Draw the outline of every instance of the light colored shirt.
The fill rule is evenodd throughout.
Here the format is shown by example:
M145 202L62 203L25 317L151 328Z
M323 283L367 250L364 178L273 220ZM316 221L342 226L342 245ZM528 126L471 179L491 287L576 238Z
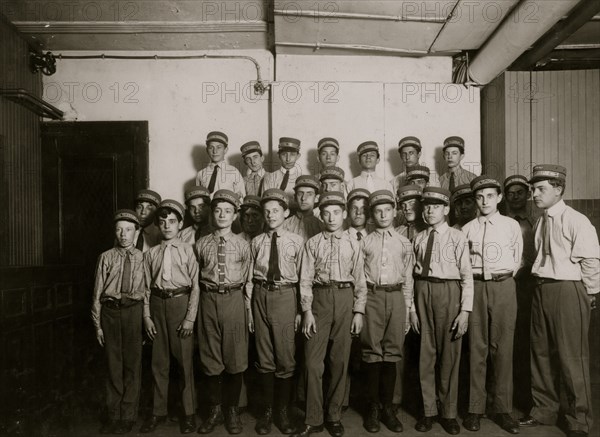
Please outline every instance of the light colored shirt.
M372 193L373 192L379 190L388 190L393 192L393 185L388 181L380 177L378 177L376 172L370 173L362 171L360 175L354 178L349 182L348 193L355 189L360 188L365 189ZM370 175L371 182L369 182L369 177Z
M390 180L390 184L392 185L394 195L398 195L397 194L398 189L406 184L406 178L407 174L406 171L404 171L394 177Z
M154 247L144 254L145 291L144 308L144 317L151 317L150 306L150 297L152 288L158 288L164 290L171 290L183 287L190 287L191 291L189 297L188 305L185 320L192 322L196 320L199 298L198 273L198 264L191 245L183 242L177 238L170 240L162 241L160 245ZM163 278L163 263L164 255L167 245L170 245L171 259L171 271L170 280L166 281Z
M450 228L445 221L437 227L430 264L430 272L423 273L423 267L429 235L433 231L433 227L429 227L416 236L413 244L416 260L414 273L418 276L427 276L442 279L460 281L461 293L461 311L472 311L474 289L468 242L464 233L458 230Z
M247 170L246 175L243 179L244 179L245 189L247 195L259 195L262 180L266 172L263 167L256 172L252 172L250 169Z
M353 227L349 226L346 230L346 231L353 240L359 241L362 243L364 242L364 240L370 232L373 232L368 227L364 227L366 228L360 231ZM359 232L361 236L361 239L359 240L358 236Z
M241 236L230 232L223 236L225 243L225 285L245 285L247 281L250 270L251 257L250 252L250 244ZM215 233L213 233L198 240L196 244L196 250L198 255L200 268L200 282L212 288L219 286L218 251L220 236Z
M268 189L275 188L279 189L282 183L287 170L282 167L274 172L266 173L263 178L263 192ZM287 185L283 190L288 196L290 207L296 204L294 197L294 188L297 177L301 176L303 173L301 167L297 164L288 172L290 172Z
M350 282L354 284L354 293L353 312L364 314L367 296L366 280L364 274L364 259L362 249L358 242L351 239L349 234L340 229L334 233L323 231L308 240L305 245L301 263L300 278L301 305L303 312L312 309L313 293L313 284L327 284L333 281L340 282Z
M219 168L216 180L213 193L221 189L228 189L239 195L241 200L245 197L246 193L244 182L242 176L237 168L222 161L219 163L209 163L206 167L199 171L196 177L196 184L209 188L211 178L215 168L218 164Z
M395 228L395 231L404 237L409 239L412 242L418 233L426 229L428 225L422 221L415 221L415 222L403 224Z
M97 262L92 303L92 319L96 329L101 329L100 319L101 311L101 301L105 298L112 298L120 301L122 297L127 297L128 299L142 301L145 293L144 280L143 255L141 251L133 247L127 251L121 247L115 247L101 254ZM123 268L126 256L129 256L131 268L130 271L130 282L131 286L130 293L123 296L121 292L123 280Z
M304 243L303 239L299 236L283 229L277 231L277 238L278 262L281 278L274 283L281 284L296 284L299 280L300 265ZM261 234L253 239L250 247L251 253L251 262L250 273L246 286L246 303L249 309L252 296L253 286L252 280L266 281L269 268L272 236L274 231L270 231Z
M464 184L471 184L469 183L478 176L459 166L454 174L455 182L455 187ZM450 171L448 171L439 176L439 187L450 190Z
M365 263L365 275L367 283L381 286L388 285L402 284L402 289L407 309L414 311L414 289L413 272L415 261L411 242L393 229L376 229L365 238L363 248Z
M284 221L282 228L300 236L305 241L321 232L325 228L321 220L313 215L304 216L300 211Z
M195 236L197 228L195 224L187 227L180 231L178 238L182 241L186 243L194 245L196 242ZM199 238L210 234L214 230L210 223L202 227Z
M137 233L134 240L134 245L137 243L140 233L142 233L144 242L142 251L144 253L161 242L162 236L158 227L153 222L144 228L140 228Z
M512 273L514 277L521 267L523 247L523 242L520 225L517 221L509 217L504 216L497 212L489 217L480 216L463 225L462 230L467 237L469 244L473 274L484 274L484 279L491 279L491 274Z
M532 275L540 277L561 280L582 281L588 294L597 294L600 290L600 249L596 230L587 217L567 205L562 200L547 210L548 218L547 230L550 234L550 251L551 255L546 257L544 266L540 265L543 258L543 246L542 223L544 216L539 217L535 225L535 245L536 257L532 269Z

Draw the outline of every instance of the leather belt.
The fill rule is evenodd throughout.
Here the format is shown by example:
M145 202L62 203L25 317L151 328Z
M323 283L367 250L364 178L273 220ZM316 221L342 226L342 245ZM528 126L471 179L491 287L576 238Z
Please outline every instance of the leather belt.
M434 283L444 283L450 280L432 277L420 276L415 276L415 279L420 280L426 281Z
M112 309L117 310L124 308L131 307L135 305L140 304L144 301L140 300L135 300L127 298L122 298L121 300L109 297L102 300L101 303L102 305Z
M262 280L253 280L254 284L268 291L284 291L290 289L296 290L297 284L293 283L285 283L279 284Z
M393 284L389 285L378 285L371 283L367 282L367 285L368 289L375 291L382 291L389 292L400 291L402 286L402 283Z
M320 284L322 283L317 283L313 284L313 289L319 289L336 288L341 289L350 288L353 286L353 282L346 282L330 281L332 282Z
M212 287L208 286L204 283L200 283L200 290L204 292L223 294L239 291L243 290L243 284L230 284L219 287L212 286Z
M558 280L551 278L535 277L536 283L539 285L549 283L554 283L563 282L562 280Z
M175 289L168 290L164 290L157 288L151 288L151 292L152 296L155 296L164 299L168 299L177 297L190 294L191 290L192 289L188 286L182 287Z
M507 272L509 273L493 274L491 275L491 279L484 279L484 276L481 274L473 274L473 279L479 281L489 282L490 281L497 282L501 282L508 279L513 277L513 272Z

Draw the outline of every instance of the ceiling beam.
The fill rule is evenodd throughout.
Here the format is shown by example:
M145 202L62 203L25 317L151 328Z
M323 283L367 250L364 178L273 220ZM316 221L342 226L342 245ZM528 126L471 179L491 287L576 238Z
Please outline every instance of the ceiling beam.
M539 61L546 57L561 43L585 24L594 18L594 16L600 12L600 1L592 0L583 0L567 17L556 24L529 49L522 55L510 66L509 70L525 70L534 69Z

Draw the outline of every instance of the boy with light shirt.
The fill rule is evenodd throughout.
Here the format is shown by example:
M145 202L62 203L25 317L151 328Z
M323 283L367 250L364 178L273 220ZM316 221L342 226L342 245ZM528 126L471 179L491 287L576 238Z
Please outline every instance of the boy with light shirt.
M303 313L302 332L306 338L305 349L306 385L306 410L305 426L294 436L305 437L323 430L323 389L322 380L326 359L330 370L329 386L327 390L325 402L327 413L325 420L325 425L332 436L340 437L345 433L340 419L346 384L347 370L352 335L358 335L362 329L367 290L364 274L364 259L359 243L351 239L349 235L342 230L346 214L346 203L342 192L331 192L322 195L320 201L321 217L326 230L307 240L303 252L300 277L301 305Z
M393 193L397 193L398 189L406 184L406 175L408 170L412 167L419 164L422 149L420 140L416 137L412 136L408 136L401 139L398 144L398 151L405 168L405 170L393 178L390 182L393 189Z
M420 432L426 432L432 429L434 418L439 415L438 421L447 433L454 435L460 433L460 426L456 420L457 415L458 381L461 350L461 338L467 331L469 315L473 301L473 279L467 239L461 231L449 227L445 218L449 214L450 192L446 189L435 187L426 187L423 191L424 219L430 227L416 235L413 245L416 257L415 273L415 301L418 318L418 322L411 327L422 336L419 361L419 375L424 407L424 414L417 422L415 429Z
M321 170L325 168L330 167L336 166L339 160L339 144L336 139L327 137L320 140L317 147L318 159L321 166ZM315 176L320 177L320 173Z
M290 209L292 212L296 212L297 206L294 201L294 190L296 179L304 173L296 161L300 158L300 140L293 138L283 137L279 139L278 152L278 156L281 164L281 168L271 173L266 173L263 179L263 190L274 188L280 189L288 194Z
M198 320L197 324L201 369L207 377L206 388L210 406L209 416L198 429L198 433L205 434L213 432L215 427L223 423L223 413L221 405L225 403L225 427L230 434L238 434L242 432L242 426L239 414L239 405L244 373L248 362L248 336L249 322L242 290L247 283L250 270L251 259L249 243L242 237L233 233L231 229L233 223L237 218L240 201L237 195L229 190L218 190L213 196L211 206L215 230L212 234L199 239L195 246L200 268L200 300Z
M286 194L278 189L270 189L265 191L261 200L267 231L254 238L251 244L251 274L246 285L246 302L250 323L250 331L254 332L258 359L257 368L264 402L262 415L258 418L255 429L260 436L270 433L273 420L273 409L274 399L277 412L275 421L283 434L291 434L294 430L289 417L289 406L291 399L293 375L296 367L294 335L300 324L300 315L297 309L297 294L298 274L304 241L301 237L282 228L285 219L289 214Z
M252 195L247 195L241 205L240 212L240 220L242 231L240 235L249 243L256 236L263 232L264 224L264 219L261 204L261 197Z
M248 195L253 195L260 196L262 193L262 181L265 174L264 166L264 156L260 144L256 141L250 141L241 146L242 159L248 168L244 181L247 196Z
M118 210L114 216L116 246L100 255L97 265L92 303L92 318L96 332L96 340L105 350L107 361L108 374L106 384L106 401L108 417L100 430L100 434L125 434L131 431L137 418L141 380L142 334L142 319L144 291L143 253L134 247L135 236L140 226L139 218L133 210Z
M320 185L318 179L314 176L308 175L304 175L297 178L295 186L295 202L298 206L298 210L285 220L282 228L303 237L304 242L323 230L323 224L319 218L315 217L313 213L316 199L320 189Z
M536 257L531 271L537 282L532 305L531 344L533 407L528 416L520 420L520 426L554 425L560 410L564 411L568 437L584 437L588 435L593 423L591 399L589 360L589 329L591 312L596 306L597 297L600 290L600 256L597 232L587 217L565 204L563 197L565 192L567 171L565 167L547 164L535 166L530 181L534 204L545 212L535 224L535 243ZM563 391L568 395L566 405L560 405Z
M212 197L215 191L222 189L228 189L234 192L242 199L246 194L244 182L239 170L235 167L230 165L225 162L225 155L228 150L228 138L226 134L214 130L207 135L206 144L206 150L211 162L206 167L199 171L196 177L196 185L201 185L207 188Z
M181 402L184 414L180 421L180 431L185 434L195 431L195 393L193 373L193 327L198 307L198 267L192 246L181 241L178 236L183 224L184 208L180 203L174 200L163 200L156 211L156 219L163 239L159 245L152 248L144 254L145 285L144 314L144 327L147 335L153 341L152 356L152 371L154 382L154 403L152 415L142 426L140 433L153 432L157 426L166 421L169 378L170 357L173 356L179 367L181 394Z
M375 191L384 189L391 190L392 188L392 184L376 174L376 167L380 161L380 155L377 143L373 141L366 141L359 145L357 149L358 159L362 170L360 175L350 181L348 187L348 191L351 191L356 188L363 188L367 190L371 193Z
M452 192L458 185L469 184L477 175L461 167L461 163L465 156L465 142L461 137L455 136L445 138L443 146L443 156L447 166L448 170L440 176L439 183L441 187Z
M140 227L136 236L135 245L138 250L144 252L160 243L161 237L160 232L154 221L154 215L157 208L161 201L161 196L155 191L148 189L139 190L136 196L135 211L139 218L140 222Z
M486 174L473 179L470 186L478 208L478 217L465 224L462 229L469 243L475 291L469 332L470 388L468 413L462 425L469 431L478 431L480 427L480 418L486 411L487 400L486 377L488 371L493 372L490 379L492 385L493 401L491 407L494 411L496 421L502 429L512 434L518 434L518 422L511 417L513 397L513 344L517 310L516 285L513 278L521 266L523 243L520 227L515 220L501 215L498 211L498 205L502 199L500 183Z
M189 216L192 220L192 225L185 228L180 232L179 238L184 242L189 244L193 244L200 238L211 233L212 229L210 222L210 193L205 187L199 186L194 186L185 191L185 202Z
M380 190L371 194L369 201L372 216L377 228L365 238L363 247L366 280L369 291L365 313L365 324L361 332L362 354L363 363L366 367L367 385L368 412L364 422L365 429L369 432L379 432L381 420L391 432L402 432L403 426L396 416L393 404L393 398L396 381L397 363L402 359L403 353L404 337L409 328L409 309L415 326L418 324L413 297L413 279L414 257L411 242L393 230L393 224L396 213L394 196L389 190Z

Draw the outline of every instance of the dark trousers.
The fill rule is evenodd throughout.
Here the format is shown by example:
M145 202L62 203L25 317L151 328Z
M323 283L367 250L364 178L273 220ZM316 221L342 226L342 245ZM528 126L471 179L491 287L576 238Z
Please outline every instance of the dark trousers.
M143 306L140 302L131 306L114 309L103 305L101 313L101 326L104 334L108 373L108 378L106 382L106 401L109 420L135 421L137 418L141 385L142 328L142 318Z
M454 334L451 330L452 323L459 313L461 293L459 282L454 280L447 280L442 283L435 283L423 280L417 280L415 285L416 305L421 327L421 341L419 365L419 371L424 407L424 415L430 417L438 415L436 399L439 398L441 409L438 413L444 418L456 418L457 414L458 381L459 367L461 352L462 338L454 339Z
M486 402L488 393L486 391L486 378L489 374L492 385L491 389L492 407L495 413L512 413L513 404L513 344L517 311L516 288L514 279L510 278L501 282L485 281L475 281L473 308L470 317L468 330L470 371L469 413L482 414L486 413ZM488 368L488 356L490 360L490 367Z
M526 274L516 279L517 307L517 314L514 343L513 363L514 399L515 406L522 411L527 411L532 408L531 391L531 372L530 349L530 338L531 316L532 300L535 287L535 282L533 278L530 274Z
M305 341L306 414L305 424L316 426L323 424L323 377L326 358L330 374L330 382L326 393L327 421L338 421L341 417L341 409L344 399L349 358L351 347L351 324L353 316L353 288L340 289L336 288L315 288L313 295L312 312L315 318L317 331L312 338Z
M150 304L152 317L157 333L153 342L152 357L152 371L154 382L153 415L163 416L167 413L170 360L171 354L177 363L179 371L182 406L185 415L192 415L195 411L195 393L193 373L193 335L182 339L177 331L177 329L186 316L189 296L183 296L166 299L151 295Z
M197 325L201 370L208 376L218 376L225 372L232 375L243 372L248 368L249 334L247 324L247 317L242 290L223 293L201 292Z
M255 285L253 291L252 305L255 333L255 341L258 358L257 369L259 373L269 373L274 372L277 378L289 378L293 376L295 369L295 339L294 322L296 314L296 296L294 288L290 287L279 290L268 291L263 286Z
M591 395L589 365L589 328L591 312L591 305L584 286L580 281L560 281L555 283L547 283L539 285L535 289L532 306L531 335L531 360L533 409L530 414L539 421L546 424L555 424L559 410L561 384L566 392L567 403L565 413L569 429L589 432L592 426Z

